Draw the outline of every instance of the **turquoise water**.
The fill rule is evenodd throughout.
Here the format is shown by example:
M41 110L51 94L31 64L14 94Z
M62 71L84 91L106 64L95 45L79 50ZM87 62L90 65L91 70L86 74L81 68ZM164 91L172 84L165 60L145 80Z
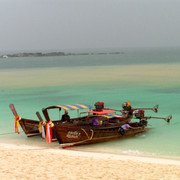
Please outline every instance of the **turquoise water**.
M179 101L180 97L180 84L176 81L169 85L164 82L165 86L147 86L144 81L141 85L135 82L130 86L126 86L127 82L121 81L122 80L112 81L108 80L101 83L94 83L87 84L90 79L86 79L87 83L77 83L77 85L64 85L58 84L55 86L49 86L48 83L40 87L36 87L32 82L32 87L25 88L20 86L18 87L2 87L0 84L0 115L0 142L12 142L30 143L31 145L36 142L43 143L38 137L27 139L22 130L20 135L14 134L14 118L9 108L9 104L14 103L19 115L24 118L37 119L35 112L37 111L41 112L41 108L53 105L60 105L80 103L88 104L93 106L96 101L105 101L105 107L120 109L123 102L130 101L133 107L152 107L157 104L159 104L159 111L157 114L151 111L146 112L146 116L152 116L165 117L170 114L174 117L169 125L164 120L152 119L149 120L149 127L154 128L146 133L124 140L120 140L104 143L91 145L80 147L82 149L91 151L95 151L117 153L149 155L177 156L180 157L180 105ZM111 65L124 65L127 70L129 65L152 64L170 64L175 66L179 66L180 56L180 51L169 51L171 52L154 51L148 52L140 50L142 51L128 52L124 54L115 55L89 56L50 57L34 58L24 58L0 59L0 72L7 72L11 71L15 73L19 69L26 71L27 68L29 70L46 68L51 69L55 67L60 67L68 70L71 78L71 70L82 65L88 68L95 66L100 66L102 64L111 69ZM13 82L13 76L4 77L5 81ZM157 78L152 77L153 81L160 78L161 80L161 75ZM97 79L100 74L96 74ZM59 78L64 78L62 74ZM31 77L35 79L39 77Z

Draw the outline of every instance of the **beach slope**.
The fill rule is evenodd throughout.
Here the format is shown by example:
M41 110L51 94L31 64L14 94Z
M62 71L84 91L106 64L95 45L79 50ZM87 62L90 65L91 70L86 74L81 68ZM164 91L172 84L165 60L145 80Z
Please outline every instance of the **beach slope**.
M95 153L75 151L70 149L64 150L60 148L56 149L38 147L26 146L6 145L0 144L0 155L1 159L0 164L1 169L0 174L1 179L58 179L99 179L121 179L125 180L144 179L167 179L176 180L180 179L180 161L173 160L152 158L131 156L126 156L109 154Z

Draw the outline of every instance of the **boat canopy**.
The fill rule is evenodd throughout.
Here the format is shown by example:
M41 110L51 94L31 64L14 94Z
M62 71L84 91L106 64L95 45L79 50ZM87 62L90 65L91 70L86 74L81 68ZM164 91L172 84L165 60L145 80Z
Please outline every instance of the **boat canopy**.
M126 116L121 114L120 115L116 114L112 114L110 115L104 115L105 117L110 118L126 118Z
M126 116L121 114L122 115L117 114L113 114L109 115L107 114L104 114L100 115L91 115L87 117L106 117L107 119L116 118L126 118Z
M96 111L94 110L82 112L83 113L91 113L99 115L107 114L112 113L116 112L115 111L103 109L102 111Z
M92 107L88 105L84 104L75 104L73 105L59 105L58 107L63 109L67 111L72 110L86 109L91 109Z

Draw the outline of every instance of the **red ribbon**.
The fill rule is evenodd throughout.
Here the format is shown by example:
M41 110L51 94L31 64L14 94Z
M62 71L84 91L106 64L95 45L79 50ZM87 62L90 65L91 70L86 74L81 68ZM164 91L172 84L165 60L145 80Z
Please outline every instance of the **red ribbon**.
M52 127L54 127L54 123L53 125L52 121L49 121L46 126L46 139L47 143L51 143L52 141Z

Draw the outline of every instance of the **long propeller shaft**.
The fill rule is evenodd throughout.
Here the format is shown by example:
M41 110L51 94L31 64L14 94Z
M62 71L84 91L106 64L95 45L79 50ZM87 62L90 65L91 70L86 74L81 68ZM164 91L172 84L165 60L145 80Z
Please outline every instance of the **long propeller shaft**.
M166 118L160 117L151 117L151 115L148 119L152 118L155 119L162 119L168 122L169 123L172 118L172 115L167 116Z

